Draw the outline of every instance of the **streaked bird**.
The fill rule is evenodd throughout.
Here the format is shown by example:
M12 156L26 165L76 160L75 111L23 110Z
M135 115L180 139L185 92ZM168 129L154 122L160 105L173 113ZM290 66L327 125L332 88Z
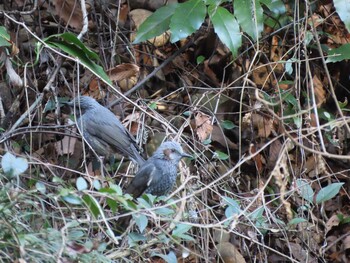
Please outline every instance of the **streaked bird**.
M126 189L126 193L132 194L135 199L144 193L149 193L156 196L167 195L173 188L176 182L178 165L181 159L185 157L192 157L192 156L184 152L180 144L174 141L167 141L162 143L150 158L142 165L137 173Z

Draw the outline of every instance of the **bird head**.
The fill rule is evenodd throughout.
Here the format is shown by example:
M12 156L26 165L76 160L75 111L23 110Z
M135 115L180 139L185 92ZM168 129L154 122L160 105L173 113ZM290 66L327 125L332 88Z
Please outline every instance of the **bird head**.
M99 106L99 103L94 99L88 96L77 96L71 101L67 103L69 106L74 107L77 109L81 109L82 113L90 109L93 109Z
M156 158L162 159L174 162L174 163L178 163L182 158L187 157L192 157L192 156L184 152L180 144L174 141L166 141L161 144L154 154Z

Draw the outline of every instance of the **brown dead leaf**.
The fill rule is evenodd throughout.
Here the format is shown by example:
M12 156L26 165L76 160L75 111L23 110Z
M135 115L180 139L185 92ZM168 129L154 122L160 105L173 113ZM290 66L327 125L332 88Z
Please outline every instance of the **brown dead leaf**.
M282 144L279 140L275 140L275 141L271 143L269 150L268 166L269 168L273 168L274 167L279 156L281 151L282 145Z
M140 113L138 112L134 112L136 113L130 114L123 120L123 125L128 128L129 126L130 128L130 133L133 134L137 134L139 126L140 118Z
M214 127L213 125L211 140L219 143L223 146L229 145L227 146L231 149L238 149L238 146L234 143L227 137L223 134L223 132L219 127L215 125Z
M315 74L312 80L316 99L317 107L320 107L326 100L326 92L323 86L323 84Z
M83 21L82 12L80 4L80 1L74 0L53 0L53 4L55 7L56 14L67 24L73 28L78 29L76 30L81 30L83 26Z
M232 243L228 242L222 242L217 245L217 252L220 259L225 263L244 263L246 262L244 258L239 251Z
M270 67L266 66L262 66L264 65L261 63L259 65L255 66L252 70L252 79L255 84L260 87L267 88L268 88L273 81L273 78L271 74L270 75L271 70ZM249 69L249 68L250 67L246 68Z
M207 139L210 134L212 133L213 127L211 123L211 117L201 112L197 112L195 119L196 129L197 135L200 141L202 142Z
M251 116L251 121L253 125L253 127L258 129L258 137L262 138L266 138L269 137L273 129L273 120L268 118L266 118L257 113L253 113Z
M343 241L343 245L345 250L349 250L350 248L350 235L347 235Z
M258 154L254 156L253 159L255 163L256 168L259 174L261 174L263 170L263 163L261 154ZM257 150L254 144L251 144L250 147L249 151L251 154L255 154L257 151Z
M326 223L326 233L327 233L334 227L339 225L340 221L340 220L337 214L333 214L335 215L332 215Z
M107 71L108 76L109 76L112 81L120 81L131 77L139 75L140 69L138 65L129 63L123 63L125 64L121 64Z
M117 66L112 69L108 70L107 73L111 80L117 82L122 91L126 91L133 87L137 82L140 74L140 68L135 64L128 63L124 63Z
M307 256L307 252L299 245L301 244L294 243L290 243L289 245L293 256L299 261L302 262L306 262Z
M58 155L68 155L73 154L75 146L75 144L77 140L77 138L72 137L68 136L64 136L64 137L62 140L55 142L55 148Z
M209 60L205 60L204 63L204 71L205 75L209 77L217 86L220 86L220 82L217 78L216 74L213 71L209 66L209 64L208 66Z
M274 35L272 38L271 43L270 56L270 60L276 62L282 61L283 51L282 47L284 46L283 43L284 42L280 43L278 42L281 41L277 35ZM282 63L276 63L274 66L274 71L280 73L282 73L284 70L284 64Z

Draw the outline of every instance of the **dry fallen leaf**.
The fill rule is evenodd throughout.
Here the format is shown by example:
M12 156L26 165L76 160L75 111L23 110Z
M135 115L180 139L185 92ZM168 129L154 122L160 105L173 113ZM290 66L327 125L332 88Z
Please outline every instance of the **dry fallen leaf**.
M335 214L331 216L326 223L326 233L327 233L334 227L339 225L340 221L339 216L338 218L338 214Z
M72 0L53 0L53 4L55 7L56 14L67 24L73 28L78 29L76 30L81 30L83 26L83 19L82 12L80 4L80 1Z
M259 114L255 113L254 112L251 116L251 121L253 125L253 127L258 129L258 137L262 138L266 138L269 137L273 129L273 120L268 118L265 118Z
M316 99L317 107L321 106L326 100L326 92L323 86L323 84L315 74L312 80L313 82L314 91Z
M55 148L58 155L68 155L73 154L76 141L78 139L70 136L64 136L64 137L62 140L55 142Z
M217 252L220 259L225 263L244 263L246 262L244 258L238 250L232 243L228 242L223 242L217 245Z
M137 82L140 74L140 68L135 64L128 63L124 63L117 66L107 71L108 76L109 76L112 81L117 81L119 86L124 93L126 91L133 87Z
M207 139L210 134L212 133L213 127L211 123L211 117L201 112L197 112L196 117L195 115L196 132L199 140L202 142Z

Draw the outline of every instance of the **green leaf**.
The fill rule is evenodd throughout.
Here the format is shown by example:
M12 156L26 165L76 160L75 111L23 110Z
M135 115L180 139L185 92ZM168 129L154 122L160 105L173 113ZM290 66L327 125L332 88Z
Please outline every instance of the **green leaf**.
M37 181L39 182L36 182L35 186L38 191L42 194L46 194L46 187L44 183Z
M7 152L3 157L1 163L4 173L5 173L10 176L17 176L21 174L26 171L28 167L28 163L26 159L19 157L18 158L11 154L12 153Z
M178 5L177 3L173 3L162 7L158 9L141 24L138 31L135 39L133 43L139 43L160 35L169 29L170 21L170 20L174 13L176 8Z
M157 103L155 102L153 102L149 104L148 107L153 110L157 109Z
M98 190L97 191L101 189L102 186L99 180L95 179L94 181L93 179L93 185L94 189Z
M96 199L93 196L85 194L85 195L82 196L82 198L84 201L86 205L89 209L90 211L96 219L100 216L98 215L103 215L103 210Z
M348 102L347 97L345 97L344 100L344 102L338 101L338 104L341 109L343 109L347 106Z
M156 209L154 212L159 215L167 216L170 215L174 214L176 212L172 209L168 209L170 208L163 207L163 208Z
M112 211L114 213L118 212L117 211L118 204L115 200L110 198L106 198L106 202L109 207Z
M304 218L294 218L288 222L288 225L295 225L301 223L306 222L308 221Z
M130 247L133 247L138 246L140 241L145 241L148 239L145 236L139 233L135 232L130 232L128 235L128 243Z
M7 46L11 46L10 37L10 36L7 31L5 27L1 26L0 27L0 47Z
M70 33L64 33L62 34L56 34L44 39L44 42L51 47L57 48L78 59L79 59L80 63L86 67L102 79L107 83L112 84L112 83L108 76L101 66L97 65L93 60L100 60L97 54L86 47L74 34Z
M142 233L144 231L148 224L148 220L147 216L146 216L142 214L133 214L132 216L135 221L135 222L138 227L140 232Z
M344 183L333 183L323 188L317 193L316 198L316 203L318 204L326 201L331 199L337 195L339 193L340 189Z
M76 182L76 186L79 191L85 190L88 189L88 184L84 178L83 177L79 177Z
M203 22L205 18L206 14L206 7L205 3L201 0L190 0L185 2L178 5L173 16L172 15L170 23L171 37L171 42L173 43L190 35L198 29L199 29Z
M229 11L224 8L220 6L217 7L213 6L209 6L208 9L209 16L214 26L214 30L219 37L222 42L229 48L235 58L236 57L238 50L241 46L242 42L242 37L240 32L238 23L234 17Z
M326 59L326 63L333 63L342 61L348 59L350 59L350 43L346 43L348 44L344 44L337 48L329 50L328 54L328 58Z
M215 156L220 160L225 160L229 159L229 155L226 154L226 153L219 151L215 151Z
M306 200L307 201L311 203L313 202L314 192L310 185L309 184L307 180L301 179L297 179L296 182L297 187L300 192L300 196Z
M285 4L284 4L282 0L260 0L260 3L265 5L268 9L276 15L285 14L286 12Z
M69 203L71 204L78 205L82 204L82 200L80 199L81 198L72 194L67 194L69 195L66 195L62 197L63 199L64 200Z
M175 236L179 237L184 234L193 227L191 225L179 223L180 224L177 224L175 229L173 230L172 235Z
M231 121L229 120L225 120L221 122L222 129L223 128L229 130L233 129L234 128L238 126L236 125Z
M177 263L178 261L176 256L174 252L172 251L170 251L168 255L166 255L155 253L152 254L152 257L159 257L166 261L168 263Z
M255 41L260 37L263 30L263 10L258 0L234 0L234 14L238 21L243 31L245 32Z
M207 140L206 138L203 142L203 145L208 145L213 141L209 138Z
M350 31L350 2L346 0L333 0L334 6L341 20L342 20L346 27L349 33Z
M226 209L225 210L225 215L228 219L229 218L235 215L238 215L241 211L239 203L235 200L231 198L227 197L223 197L225 203L228 205Z
M196 62L198 65L204 62L205 61L205 57L201 55L196 58Z

